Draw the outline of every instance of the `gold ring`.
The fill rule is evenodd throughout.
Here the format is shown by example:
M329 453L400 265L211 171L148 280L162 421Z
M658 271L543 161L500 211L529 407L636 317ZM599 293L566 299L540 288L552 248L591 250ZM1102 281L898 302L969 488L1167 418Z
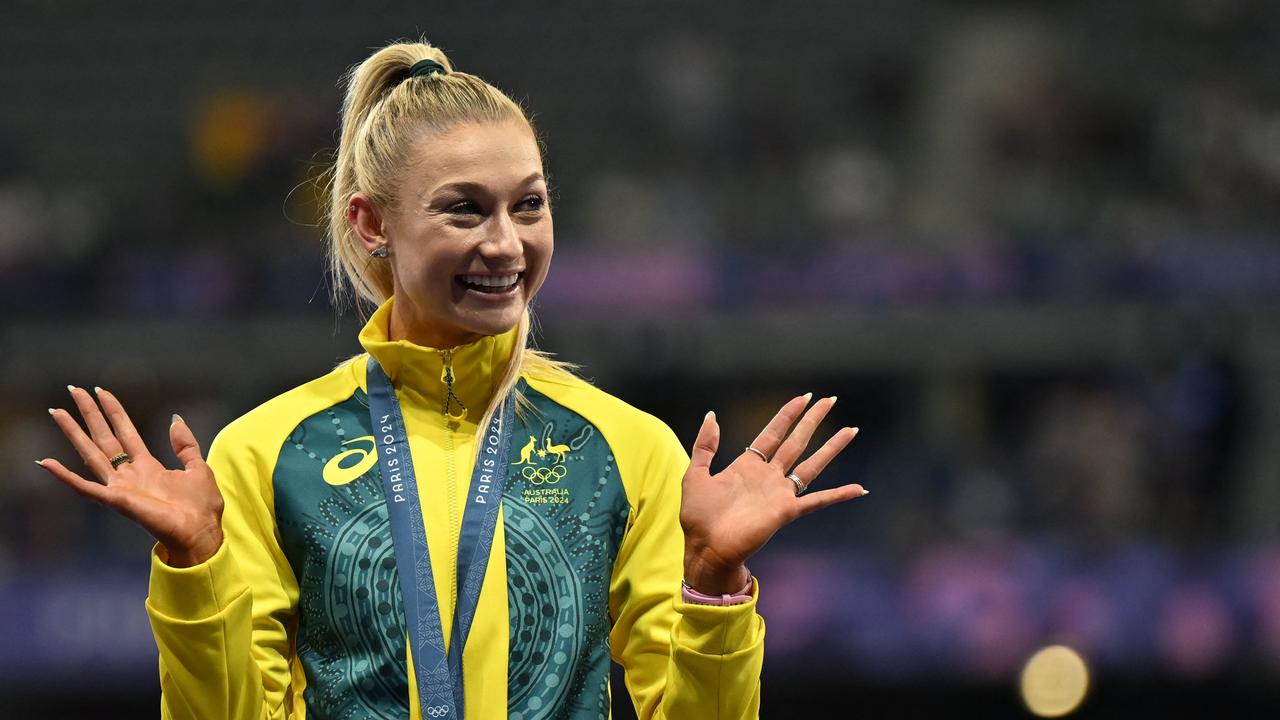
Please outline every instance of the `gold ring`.
M126 453L121 453L109 459L113 469L118 468L120 464L132 462L132 458Z

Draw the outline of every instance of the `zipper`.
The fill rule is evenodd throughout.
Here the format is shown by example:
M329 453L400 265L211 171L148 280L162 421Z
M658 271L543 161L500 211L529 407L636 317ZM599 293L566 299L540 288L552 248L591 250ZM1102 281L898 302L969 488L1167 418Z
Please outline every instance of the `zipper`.
M452 350L438 350L442 359L442 367L441 380L446 384L446 395L444 399L442 411L446 418L455 422L459 422L467 416L468 410L466 406L454 392L453 354ZM453 414L450 409L455 403L461 411L457 414Z
M445 383L446 393L442 407L442 419L445 431L446 479L447 498L450 527L450 546L451 552L449 570L451 580L450 585L450 601L453 607L453 614L457 613L458 581L457 573L458 549L460 538L460 520L458 516L458 485L456 461L455 431L459 423L467 414L467 407L454 392L453 350L439 350L442 361L441 381ZM455 402L461 412L455 415L449 411ZM446 643L452 637L446 632Z

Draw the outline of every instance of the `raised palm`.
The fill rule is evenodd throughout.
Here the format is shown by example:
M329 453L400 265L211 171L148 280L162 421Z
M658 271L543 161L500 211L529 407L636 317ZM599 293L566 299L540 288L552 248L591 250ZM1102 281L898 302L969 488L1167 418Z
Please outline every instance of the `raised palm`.
M36 462L77 493L96 500L138 523L161 544L163 560L174 566L191 566L211 557L222 543L221 520L224 503L212 472L203 459L198 442L183 420L175 414L169 431L172 448L185 467L173 470L165 468L147 449L119 401L107 390L96 390L102 409L87 391L69 386L69 391L87 427L88 435L65 409L50 409L51 416L99 482L85 479L54 458ZM125 452L130 459L113 467L110 459Z
M858 431L854 428L842 428L807 459L796 465L817 427L835 403L834 397L820 399L805 413L810 396L800 396L786 403L750 446L761 454L746 450L719 473L712 475L709 467L719 445L720 434L714 413L708 413L695 440L689 468L684 477L680 519L685 537L685 580L697 590L717 594L737 591L747 580L744 564L783 526L815 510L867 494L862 485L852 484L798 496L796 485L787 475L794 475L806 489L837 454L849 444Z

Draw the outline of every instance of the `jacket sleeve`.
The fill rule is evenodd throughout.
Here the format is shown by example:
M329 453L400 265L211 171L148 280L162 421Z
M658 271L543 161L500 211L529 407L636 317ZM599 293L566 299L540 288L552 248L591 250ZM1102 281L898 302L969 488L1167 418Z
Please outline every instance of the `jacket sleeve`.
M690 459L672 431L661 424L661 432L649 436L655 443L644 450L630 471L639 474L632 499L632 514L616 561L610 591L611 614L615 620L610 639L614 658L626 671L626 684L641 720L703 718L734 720L758 717L764 630L763 620L755 611L758 586L753 578L752 601L742 605L722 607L685 604L679 593L683 572L683 536L679 521L681 482ZM628 469L619 458L619 470L625 474Z
M224 542L214 556L201 565L179 569L164 564L153 550L147 610L159 652L163 718L253 720L288 717L292 702L290 687L293 614L297 601L297 583L277 541L270 489L271 461L264 463L234 423L213 440L207 461L213 470L225 502L223 520Z

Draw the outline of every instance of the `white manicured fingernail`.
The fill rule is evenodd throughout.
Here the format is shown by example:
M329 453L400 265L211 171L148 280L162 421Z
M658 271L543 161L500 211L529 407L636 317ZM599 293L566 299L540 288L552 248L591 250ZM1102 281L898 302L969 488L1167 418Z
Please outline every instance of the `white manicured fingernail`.
M837 400L837 396L834 395L829 397L833 405Z
M803 396L807 403L812 398L813 394L813 393L809 392L803 395Z
M710 419L714 420L715 418L715 413L714 411L710 411L704 416L704 420Z
M102 392L102 388L96 385L93 389L95 394L98 394Z
M864 488L861 496L865 496L869 494L869 490Z
M66 387L68 391L69 392L73 392L76 388L72 385L68 384Z
M56 411L55 408L48 408L47 410L50 415L54 415Z
M34 460L36 461L32 461L39 466L44 467L43 462L44 464L44 460Z
M171 425L180 422L185 422L177 413L173 413L171 419Z

